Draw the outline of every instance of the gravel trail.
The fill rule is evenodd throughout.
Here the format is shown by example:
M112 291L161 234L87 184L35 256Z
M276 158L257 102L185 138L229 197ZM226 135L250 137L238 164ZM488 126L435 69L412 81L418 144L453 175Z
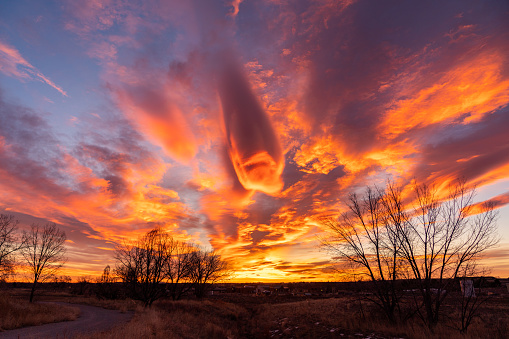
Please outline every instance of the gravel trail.
M134 312L121 313L120 311L103 309L103 308L86 305L63 303L57 303L58 304L66 305L80 308L80 314L79 318L73 321L46 324L38 326L34 326L0 332L0 338L13 339L66 339L72 338L78 334L84 334L97 332L107 330L117 325L128 322L133 316Z

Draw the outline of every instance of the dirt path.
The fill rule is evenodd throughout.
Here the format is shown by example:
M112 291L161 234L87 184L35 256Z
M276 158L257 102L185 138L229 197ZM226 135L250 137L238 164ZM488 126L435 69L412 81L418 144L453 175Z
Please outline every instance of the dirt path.
M57 339L71 338L78 334L92 333L107 330L115 326L129 321L134 314L133 312L121 313L120 311L110 310L92 306L76 304L60 303L57 304L67 305L79 308L81 312L79 318L73 321L54 323L0 332L0 338L13 339L50 339L59 338Z

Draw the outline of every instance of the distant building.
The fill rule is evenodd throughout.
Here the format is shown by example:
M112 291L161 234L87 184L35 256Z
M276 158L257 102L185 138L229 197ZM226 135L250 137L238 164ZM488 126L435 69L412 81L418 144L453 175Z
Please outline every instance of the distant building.
M474 297L476 296L475 293L473 280L469 279L462 279L464 280L460 280L461 291L463 296L467 298Z
M266 285L258 285L256 288L256 294L259 295L270 295L271 293L271 287Z

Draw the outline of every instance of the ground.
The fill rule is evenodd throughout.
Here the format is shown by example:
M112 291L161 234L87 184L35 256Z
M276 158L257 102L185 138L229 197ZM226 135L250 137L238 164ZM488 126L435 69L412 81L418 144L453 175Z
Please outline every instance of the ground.
M432 332L426 329L418 317L414 316L397 324L390 324L376 307L366 299L366 295L347 291L332 296L259 296L230 293L209 296L203 300L190 299L178 301L158 300L151 308L145 308L135 301L129 300L119 300L115 301L99 300L91 296L78 296L63 292L50 292L45 291L39 299L93 305L127 312L132 309L135 315L127 324L108 330L97 328L95 333L86 333L76 336L81 339L104 338L241 338L411 338L506 338L509 330L509 294L505 293L492 292L465 336L456 329L457 321L457 311L452 304L445 305L441 324ZM23 291L13 293L13 298L22 298ZM457 296L454 291L449 299L451 304ZM404 302L412 302L408 297Z

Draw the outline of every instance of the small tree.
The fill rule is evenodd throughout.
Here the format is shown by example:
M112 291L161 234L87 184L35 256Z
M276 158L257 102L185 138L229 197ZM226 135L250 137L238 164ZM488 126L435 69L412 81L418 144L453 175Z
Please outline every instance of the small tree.
M0 214L0 279L7 275L13 272L14 266L14 260L13 253L22 248L23 244L20 240L16 233L19 221L14 219L14 216L10 215Z
M109 264L104 268L102 276L97 279L95 286L95 292L96 296L100 299L118 299L120 296L120 291L119 287L115 283L115 278L111 272L111 268Z
M208 286L213 283L228 277L230 274L226 261L222 260L220 255L213 251L209 251L198 249L191 254L191 265L190 278L195 289L195 293L196 297L201 298L205 296Z
M104 269L101 278L99 279L99 283L112 283L114 280L110 272L111 270L110 264L109 266L108 264Z
M164 283L169 283L170 294L175 300L180 298L185 291L189 289L191 285L195 287L196 295L200 298L204 296L207 285L227 276L227 265L218 254L212 251L204 251L190 244L175 240L166 232L159 228L155 228L133 243L126 243L117 247L115 256L117 260L115 272L127 286L132 298L143 301L146 306L151 306L153 302L166 294Z
M49 223L42 226L36 224L32 224L30 231L23 231L23 240L24 246L21 250L22 255L27 265L33 281L30 296L30 302L33 302L33 297L39 282L43 282L53 275L58 269L62 267L66 260L65 255L66 249L64 245L66 238L65 232L59 230L54 223Z

